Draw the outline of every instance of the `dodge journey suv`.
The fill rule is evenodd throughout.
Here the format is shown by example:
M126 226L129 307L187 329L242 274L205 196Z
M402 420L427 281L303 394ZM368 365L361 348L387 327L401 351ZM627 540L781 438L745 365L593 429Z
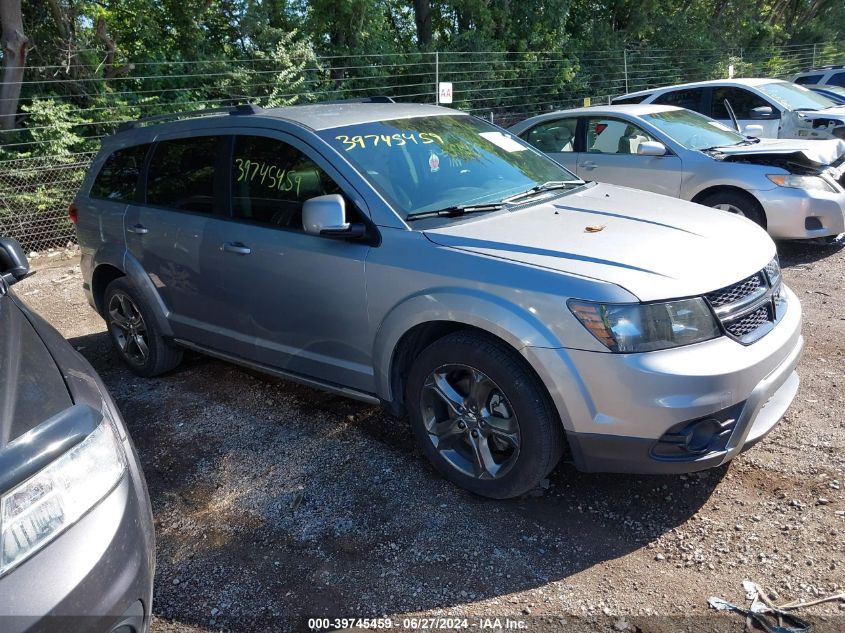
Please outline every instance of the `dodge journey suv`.
M405 413L425 453L443 476L478 494L499 498L524 494L546 476L566 450L580 470L676 474L721 465L770 432L799 388L795 369L802 346L800 303L782 281L773 241L749 220L660 195L583 181L508 132L465 113L429 105L360 102L265 109L247 106L151 125L139 121L106 140L73 204L88 300L105 319L119 355L137 374L152 376L175 368L186 348Z

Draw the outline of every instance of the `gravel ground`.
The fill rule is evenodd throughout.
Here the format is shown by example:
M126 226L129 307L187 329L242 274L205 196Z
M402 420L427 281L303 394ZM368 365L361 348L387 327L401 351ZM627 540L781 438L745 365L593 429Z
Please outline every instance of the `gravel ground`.
M369 406L256 374L193 354L175 373L155 379L139 379L122 366L111 349L103 323L83 298L78 261L73 253L60 251L33 260L38 274L16 286L16 292L60 330L94 365L118 402L140 454L150 489L157 532L157 564L153 631L300 631L311 617L404 617L461 616L478 629L478 618L510 618L535 631L559 628L619 631L742 630L741 616L716 616L706 603L711 594L747 606L741 582L748 577L787 598L811 599L845 588L845 391L845 243L828 246L779 243L785 279L804 302L806 348L800 368L801 388L785 419L767 439L723 468L689 476L584 475L561 463L544 487L525 499L498 503L475 497L441 480L414 447L407 424ZM818 605L800 612L817 622L816 631L845 630L845 602Z

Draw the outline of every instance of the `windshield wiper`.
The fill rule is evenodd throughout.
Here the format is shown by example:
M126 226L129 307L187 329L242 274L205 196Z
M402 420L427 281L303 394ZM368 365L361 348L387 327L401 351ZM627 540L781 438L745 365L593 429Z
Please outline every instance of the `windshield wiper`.
M455 205L436 210L408 214L404 220L409 221L433 217L451 217L458 216L470 213L483 212L490 212L500 210L505 206L501 203L484 203L486 204L463 205Z
M585 184L584 181L576 180L578 181L548 181L535 186L528 190L510 197L503 200L506 203L510 203L518 201L536 194L559 189L567 189Z

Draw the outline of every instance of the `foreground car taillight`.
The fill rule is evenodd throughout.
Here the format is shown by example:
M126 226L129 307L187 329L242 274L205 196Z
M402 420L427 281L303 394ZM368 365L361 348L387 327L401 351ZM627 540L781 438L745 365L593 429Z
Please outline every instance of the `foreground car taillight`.
M0 498L0 576L35 553L73 524L107 495L118 484L126 469L126 459L122 445L112 423L105 417L94 431L78 444L33 476Z
M78 220L78 207L73 201L68 208L68 215L69 219L73 224L77 224Z

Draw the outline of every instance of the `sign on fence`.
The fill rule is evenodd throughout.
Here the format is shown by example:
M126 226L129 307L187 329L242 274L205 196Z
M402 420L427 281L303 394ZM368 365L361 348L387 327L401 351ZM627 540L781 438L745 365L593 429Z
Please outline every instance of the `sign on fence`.
M450 82L439 82L439 98L438 102L441 104L451 104L453 101L453 84Z

